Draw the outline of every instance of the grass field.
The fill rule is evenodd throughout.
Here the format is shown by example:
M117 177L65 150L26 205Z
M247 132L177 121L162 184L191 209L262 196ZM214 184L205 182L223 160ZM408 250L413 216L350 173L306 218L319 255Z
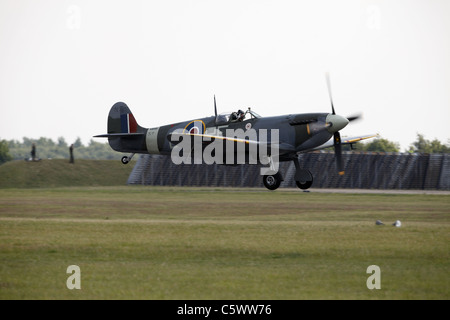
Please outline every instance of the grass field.
M295 190L236 189L148 187L78 187L39 189L0 189L0 299L296 299L450 299L449 237L450 233L450 195L361 194L305 193ZM69 290L66 286L68 265L79 265L81 272L81 290ZM365 284L370 275L366 271L370 265L380 266L381 289L369 290ZM390 225L396 220L402 220L402 227L397 228ZM375 220L382 220L386 225L376 227Z
M59 159L50 160L45 159L38 162L29 162L22 160L13 161L0 165L0 188L20 188L63 187L84 186L82 187L95 186L110 186L125 185L130 174L133 168L132 164L125 166L118 160L92 160L76 159L74 164L70 164L69 160Z

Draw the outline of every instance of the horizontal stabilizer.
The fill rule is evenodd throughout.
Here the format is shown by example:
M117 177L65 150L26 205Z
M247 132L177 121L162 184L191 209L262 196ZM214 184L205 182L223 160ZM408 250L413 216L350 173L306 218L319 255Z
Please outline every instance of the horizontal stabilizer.
M142 136L146 134L144 133L112 133L110 134L104 134L93 136L96 138L118 138L125 137Z

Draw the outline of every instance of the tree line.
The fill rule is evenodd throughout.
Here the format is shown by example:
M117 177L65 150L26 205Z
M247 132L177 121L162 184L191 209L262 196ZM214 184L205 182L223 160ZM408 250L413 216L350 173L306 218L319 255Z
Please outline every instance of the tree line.
M404 152L413 153L429 154L432 153L450 153L450 139L445 145L437 139L431 140L425 139L424 135L418 133L415 141L410 145L408 150ZM382 138L378 138L366 143L356 143L353 148L353 150L361 151L380 152L400 152L400 143L390 141ZM350 150L349 146L346 150Z
M69 159L69 145L63 137L59 137L56 142L51 139L42 137L39 139L32 139L24 137L22 142L15 140L0 140L0 164L12 160L28 159L31 155L32 144L36 144L36 156L42 159ZM113 151L110 147L108 143L97 142L91 139L87 146L83 145L79 137L73 144L75 159L88 159L119 160L123 154ZM407 152L412 153L450 153L450 140L445 145L436 139L432 140L428 140L421 134L417 134L417 138L410 146ZM353 146L353 150L359 151L380 152L400 152L400 147L399 143L390 141L382 138L378 138L368 142L357 143ZM345 145L342 150L351 150L349 145Z
M70 155L70 146L63 137L58 138L56 142L48 138L42 137L38 139L31 139L24 136L23 141L13 140L0 140L0 164L12 160L18 160L29 159L31 156L31 151L33 143L36 145L36 157L42 159L69 159ZM73 144L73 152L75 159L117 160L119 160L123 155L112 150L108 143L97 142L91 139L87 146L83 145L80 138L78 138Z

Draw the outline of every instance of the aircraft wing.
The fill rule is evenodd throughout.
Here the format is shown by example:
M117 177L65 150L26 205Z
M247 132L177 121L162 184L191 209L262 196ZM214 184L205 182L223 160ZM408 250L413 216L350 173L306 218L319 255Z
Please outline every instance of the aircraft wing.
M192 138L197 137L202 137L202 141L202 143L207 144L211 143L213 139L219 139L227 141L231 141L249 144L254 143L258 143L258 141L247 140L234 137L219 136L215 135L204 134L184 133L180 133L178 134L174 134L181 136L188 136ZM169 134L167 138L171 143L176 144L180 141L175 140L174 142L172 139L173 134ZM204 140L203 138L207 138L207 140Z
M351 144L364 140L380 136L377 132L376 134L372 134L359 136L355 137L347 137L341 138L341 145L347 144ZM320 150L325 148L332 147L334 146L334 142L332 138L330 140L323 144L317 147L303 151L301 152L307 152L316 150Z
M184 133L179 134L192 137L190 138L197 137L202 137L202 143L207 144L211 143L214 139L218 139L226 141L232 141L238 143L242 143L250 145L257 145L266 147L270 147L273 145L269 142L263 142L255 140L245 139L234 137L221 136L217 135L204 134ZM295 152L295 148L291 145L286 143L282 143L278 145L279 155L291 153ZM177 141L171 141L172 135L167 135L168 140L177 145Z

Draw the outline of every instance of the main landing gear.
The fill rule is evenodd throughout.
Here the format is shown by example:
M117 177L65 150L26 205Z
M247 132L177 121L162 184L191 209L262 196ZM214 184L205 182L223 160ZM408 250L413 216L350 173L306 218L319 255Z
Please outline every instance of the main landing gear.
M296 168L295 179L297 187L303 190L310 188L313 182L313 176L309 170L305 169L301 169L299 163L298 158L294 158L293 160ZM263 183L266 188L270 190L274 190L278 188L283 180L283 178L280 172L278 172L272 175L263 175Z
M305 169L301 169L299 164L298 157L293 160L296 168L295 179L297 187L303 190L310 188L313 182L313 176L309 170Z

